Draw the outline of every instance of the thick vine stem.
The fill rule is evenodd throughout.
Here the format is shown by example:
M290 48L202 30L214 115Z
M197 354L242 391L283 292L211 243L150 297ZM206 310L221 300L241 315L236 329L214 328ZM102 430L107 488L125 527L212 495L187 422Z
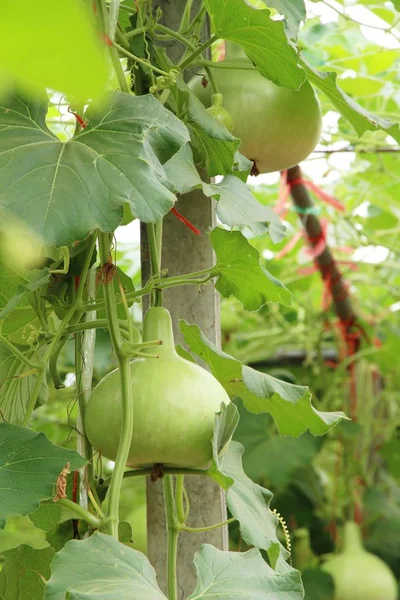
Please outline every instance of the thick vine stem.
M133 404L130 359L122 350L124 342L119 326L115 293L113 283L113 266L110 259L111 236L107 233L98 233L101 267L104 271L103 285L107 319L109 324L110 337L118 362L121 381L122 417L121 435L114 468L111 478L109 493L109 502L107 514L109 532L114 538L118 539L119 510L120 492L132 436L133 424Z
M178 540L180 528L176 513L175 501L174 500L173 479L171 475L166 475L164 478L164 495L167 525L168 545L168 564L167 568L168 582L168 600L177 600L177 554Z
M56 502L63 506L73 513L76 517L84 520L92 527L96 529L100 528L102 524L102 520L97 517L84 508L78 504L68 499L60 499Z

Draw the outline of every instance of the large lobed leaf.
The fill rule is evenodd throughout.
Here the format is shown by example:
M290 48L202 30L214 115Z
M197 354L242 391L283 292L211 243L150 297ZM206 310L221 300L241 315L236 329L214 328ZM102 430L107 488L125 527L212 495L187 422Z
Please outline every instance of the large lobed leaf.
M145 555L122 544L109 536L100 533L96 533L83 541L70 540L54 558L51 569L52 574L45 588L44 600L76 600L81 599L92 600L116 600L128 598L144 600L167 600L157 585L155 572Z
M94 228L111 232L122 222L124 204L128 204L133 215L146 222L159 220L171 209L175 200L162 166L189 140L189 133L184 124L151 95L138 97L116 92L109 95L108 104L89 111L86 116L88 120L86 128L69 142L63 144L45 126L47 103L46 99L25 101L14 95L0 107L0 206L5 216L20 219L47 244L63 246L85 238Z
M76 452L52 445L42 433L36 433L26 428L6 423L0 423L0 517L11 515L25 515L34 511L39 505L42 500L48 499L54 496L57 479L61 471L69 461L71 471L83 466L86 461Z
M322 412L315 409L311 403L311 394L307 387L295 385L285 382L246 366L242 365L239 361L218 349L206 339L198 326L189 324L183 320L179 324L186 343L193 352L209 365L212 373L224 387L231 397L240 397L246 409L257 414L270 413L274 419L280 434L297 437L309 429L313 435L322 435L338 423L342 419L347 417L341 412Z
M278 573L269 567L256 548L244 553L222 551L205 543L195 555L195 563L197 574L197 585L195 591L190 595L188 600L212 599L217 600L302 600L304 592L298 572L294 570L284 573Z

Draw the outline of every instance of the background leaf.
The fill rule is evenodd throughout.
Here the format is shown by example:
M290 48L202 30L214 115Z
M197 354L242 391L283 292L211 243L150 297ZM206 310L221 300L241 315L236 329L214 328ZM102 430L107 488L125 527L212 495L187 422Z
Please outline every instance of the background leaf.
M84 598L88 600L100 600L106 597L110 600L119 600L123 598L140 598L140 600L167 600L159 588L156 580L155 571L144 554L125 546L109 536L100 533L96 533L90 537L81 541L70 540L55 557L52 564L51 577L46 586L44 600L65 600L67 591L70 599ZM88 561L91 566L88 570Z
M307 71L308 79L325 93L339 112L350 122L360 137L367 131L376 131L380 129L390 135L398 142L400 142L400 128L399 124L375 115L364 108L344 92L337 83L337 74L333 72L327 72L317 71L304 61L303 62Z
M72 471L84 465L86 461L75 452L51 444L43 434L35 433L28 429L7 423L0 423L0 471L1 479L0 516L17 515L25 515L31 513L37 508L41 501L54 496L56 481L61 470L69 462Z

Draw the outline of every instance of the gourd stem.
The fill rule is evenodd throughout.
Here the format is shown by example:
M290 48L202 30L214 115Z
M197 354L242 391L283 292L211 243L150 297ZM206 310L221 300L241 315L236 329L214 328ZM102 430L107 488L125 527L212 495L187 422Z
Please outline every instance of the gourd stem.
M168 592L168 600L177 600L177 551L179 532L174 499L173 482L171 474L164 477L164 495L166 515L168 542L167 564Z
M111 239L108 233L98 233L101 267L104 271L104 281L103 285L107 319L109 323L109 331L114 351L117 357L121 384L122 413L121 426L121 434L114 468L111 478L109 493L109 502L107 512L109 531L112 536L118 540L119 506L121 486L127 461L132 437L133 425L133 406L130 359L122 350L123 340L119 327L116 300L112 276L108 279L109 274L113 272L113 266L110 262L110 251Z
M175 499L176 505L176 509L178 521L182 524L184 523L186 519L184 506L183 502L184 496L184 475L178 475L176 478Z

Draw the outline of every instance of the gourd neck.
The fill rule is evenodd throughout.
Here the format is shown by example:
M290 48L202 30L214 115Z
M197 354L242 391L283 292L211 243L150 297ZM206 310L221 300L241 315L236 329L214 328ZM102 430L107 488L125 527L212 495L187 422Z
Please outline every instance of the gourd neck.
M358 524L354 522L350 521L345 523L344 527L343 536L343 553L359 553L365 551L362 540L361 530Z
M153 348L149 348L142 351L152 354L157 353L160 357L173 356L177 356L175 348L171 317L169 311L163 307L151 307L146 313L143 326L143 341L146 342L156 340L162 340L162 345Z
M225 45L225 60L242 59L246 59L250 62L244 50L238 45L232 42L226 40Z

